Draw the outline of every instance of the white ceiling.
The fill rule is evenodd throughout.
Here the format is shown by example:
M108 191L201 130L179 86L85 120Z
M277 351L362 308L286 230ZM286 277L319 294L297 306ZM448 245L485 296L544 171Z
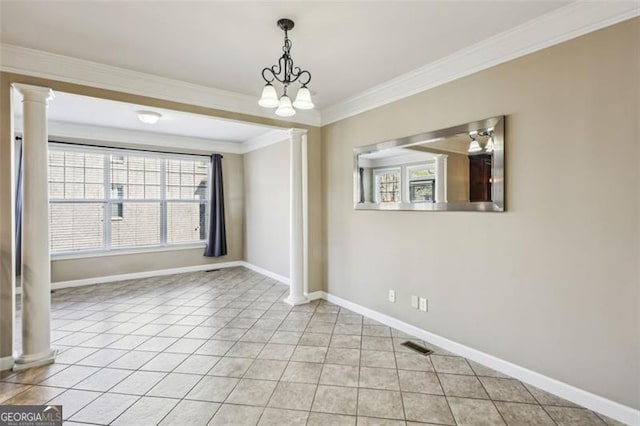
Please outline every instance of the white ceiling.
M390 79L434 61L559 8L571 1L425 1L333 2L299 1L295 2L131 1L88 2L24 0L0 3L0 40L5 43L54 53L258 97L263 84L260 75L262 68L274 64L281 53L282 33L275 24L278 18L289 17L297 22L290 34L293 44L292 54L295 64L312 72L311 89L317 93L314 99L319 108L326 107Z
M60 123L81 123L85 125L107 128L114 128L168 135L178 135L215 141L240 143L253 139L271 132L274 128L215 118L208 116L150 107L60 92L55 92L55 98L49 103L48 114L48 119L53 122ZM140 110L150 110L162 114L162 118L155 124L146 124L139 121L136 112ZM21 98L18 94L14 99L13 109L18 117L22 116Z

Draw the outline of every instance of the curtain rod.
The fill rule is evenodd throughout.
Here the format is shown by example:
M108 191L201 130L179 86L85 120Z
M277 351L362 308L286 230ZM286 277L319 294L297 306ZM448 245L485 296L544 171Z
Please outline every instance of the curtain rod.
M65 142L53 140L49 140L48 142L51 143L71 145L82 146L88 146L100 148L111 149L120 149L134 151L147 152L163 154L174 154L195 156L202 157L206 157L214 154L199 154L178 152L168 151L162 151L146 149L136 148L124 148L102 145L92 144L88 144L69 142ZM20 140L24 139L20 136L16 136L16 140ZM220 158L223 158L222 154Z

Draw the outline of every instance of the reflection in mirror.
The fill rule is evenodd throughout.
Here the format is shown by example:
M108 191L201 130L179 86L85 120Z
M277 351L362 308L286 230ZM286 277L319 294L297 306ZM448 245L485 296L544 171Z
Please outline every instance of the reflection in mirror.
M494 117L485 120L354 149L354 189L356 209L412 210L449 210L504 211L504 117Z

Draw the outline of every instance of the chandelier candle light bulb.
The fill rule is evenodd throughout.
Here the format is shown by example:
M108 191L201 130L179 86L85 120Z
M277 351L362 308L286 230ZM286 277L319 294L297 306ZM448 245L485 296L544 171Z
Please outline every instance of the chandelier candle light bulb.
M307 86L311 79L311 74L307 71L295 66L291 57L290 52L292 44L288 37L288 33L294 26L294 22L289 19L280 19L277 23L278 27L282 29L285 34L284 38L283 53L279 59L277 64L263 69L262 76L266 83L263 89L261 98L258 102L259 105L266 108L277 108L275 112L277 116L288 117L293 116L296 112L295 108L303 110L313 109L314 105L311 98L311 93ZM292 105L291 99L287 95L287 90L290 85L296 81L302 84ZM275 79L283 85L283 94L279 101L275 87L271 84Z

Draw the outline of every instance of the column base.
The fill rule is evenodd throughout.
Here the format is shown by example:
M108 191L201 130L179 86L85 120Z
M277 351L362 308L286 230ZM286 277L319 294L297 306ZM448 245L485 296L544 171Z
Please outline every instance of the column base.
M22 355L16 359L13 368L14 371L18 371L50 364L55 362L55 358L58 353L58 349L49 349L41 353L32 355Z
M311 301L307 298L303 296L298 297L294 298L290 295L288 297L284 299L284 302L292 306L295 306L305 304L310 302Z
M13 356L7 356L0 358L0 371L10 370L13 368L14 364L14 360Z

